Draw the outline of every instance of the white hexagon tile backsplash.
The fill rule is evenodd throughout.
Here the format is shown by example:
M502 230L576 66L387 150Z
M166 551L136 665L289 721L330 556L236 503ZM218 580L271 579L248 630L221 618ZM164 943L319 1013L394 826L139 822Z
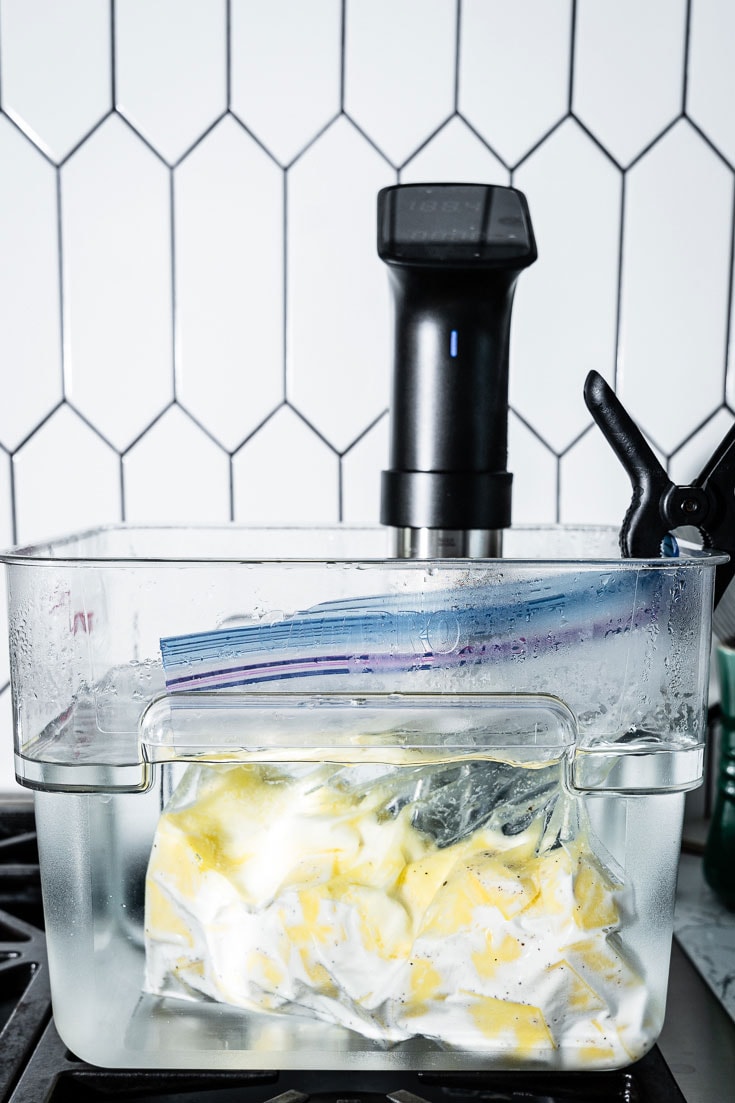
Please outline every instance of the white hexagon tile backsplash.
M735 114L732 110L734 5L719 0L0 0L0 535L5 545L105 521L377 522L380 472L387 459L392 314L387 275L375 252L376 191L387 183L446 180L511 183L527 193L538 240L540 261L519 279L511 344L509 466L515 475L514 514L516 521L621 521L629 485L585 411L581 386L592 367L611 380L677 479L688 479L734 418L732 301ZM6 656L0 660L0 722L9 723ZM8 741L0 736L0 789L10 775Z

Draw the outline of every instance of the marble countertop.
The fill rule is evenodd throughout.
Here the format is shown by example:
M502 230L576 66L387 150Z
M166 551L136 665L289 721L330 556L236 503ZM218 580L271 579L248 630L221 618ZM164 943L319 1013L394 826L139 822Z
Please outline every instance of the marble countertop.
M683 950L731 1017L735 1022L735 912L730 911L723 906L704 880L701 857L684 853L681 857L674 923L674 933Z

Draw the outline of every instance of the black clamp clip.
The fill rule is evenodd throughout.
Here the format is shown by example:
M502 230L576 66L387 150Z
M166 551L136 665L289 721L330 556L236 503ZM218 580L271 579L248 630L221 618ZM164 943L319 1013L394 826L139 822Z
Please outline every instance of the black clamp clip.
M633 497L624 519L620 534L621 555L626 558L648 558L678 554L674 530L687 526L698 530L703 547L727 553L730 561L717 568L715 587L715 606L735 574L735 424L729 431L695 480L686 487L673 483L636 425L612 389L597 372L591 370L585 382L584 397L588 409L623 466L632 483Z

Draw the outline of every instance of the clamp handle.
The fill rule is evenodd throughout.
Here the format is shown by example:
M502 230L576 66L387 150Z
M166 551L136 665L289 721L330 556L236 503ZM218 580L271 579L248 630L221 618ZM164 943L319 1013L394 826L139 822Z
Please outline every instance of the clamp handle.
M666 537L676 528L690 526L699 530L705 546L727 553L731 560L717 568L714 598L717 605L735 574L735 424L728 432L698 477L689 485L677 485L671 480L634 422L612 389L597 372L591 370L585 382L584 396L587 407L629 476L633 489L633 497L624 519L620 534L620 546L623 557L649 558L664 554Z
M639 557L646 558L660 555L663 540L670 528L663 523L661 505L673 484L638 427L627 412L613 390L598 372L590 371L585 382L584 397L588 409L629 476L633 489L633 497L622 524L620 535L621 554L625 557Z

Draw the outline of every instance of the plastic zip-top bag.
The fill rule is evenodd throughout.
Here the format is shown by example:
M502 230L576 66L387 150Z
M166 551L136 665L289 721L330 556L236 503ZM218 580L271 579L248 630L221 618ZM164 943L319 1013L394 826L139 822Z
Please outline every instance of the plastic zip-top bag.
M417 595L390 594L323 603L280 620L230 625L209 631L162 638L160 643L167 690L173 692L219 689L316 677L365 675L381 678L433 669L448 670L546 657L570 647L581 647L647 628L658 618L661 582L653 571L642 577L629 570L622 572L601 572L599 578L571 571L540 579L536 585L497 582Z
M196 755L207 735L224 748L237 733L225 762L189 765L158 822L146 879L146 992L159 998L225 1003L261 1018L302 1023L310 1019L346 1030L379 1050L420 1037L438 1046L478 1053L501 1064L520 1062L546 1067L605 1067L641 1057L650 1040L652 1007L640 969L619 937L634 921L634 901L624 873L597 837L567 775L576 731L572 714L554 698L457 695L379 695L355 700L344 694L316 700L307 694L202 694L153 703L143 722L151 752L174 738L179 755Z

